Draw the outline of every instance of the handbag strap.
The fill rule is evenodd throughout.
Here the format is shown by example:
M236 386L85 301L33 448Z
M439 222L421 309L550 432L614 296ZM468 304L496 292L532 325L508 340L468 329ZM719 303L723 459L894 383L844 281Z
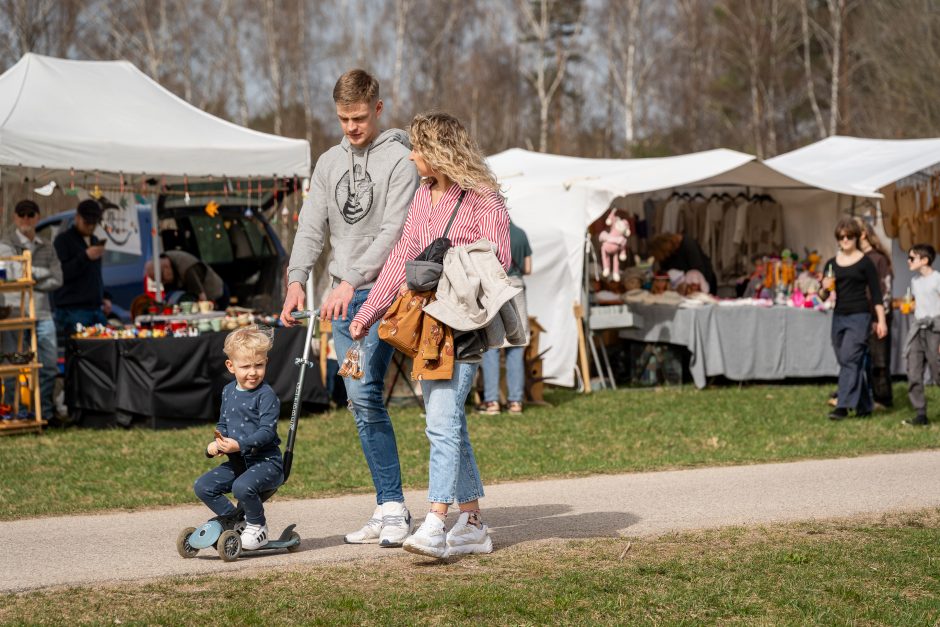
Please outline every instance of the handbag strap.
M459 197L455 207L451 215L444 232L442 237L446 238L454 221L458 211L463 201L466 194L466 190L462 190Z

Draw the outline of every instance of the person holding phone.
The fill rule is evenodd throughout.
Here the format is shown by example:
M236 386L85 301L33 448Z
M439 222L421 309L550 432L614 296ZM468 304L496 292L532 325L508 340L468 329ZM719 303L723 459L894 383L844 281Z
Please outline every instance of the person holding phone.
M94 232L102 217L103 211L99 203L91 198L78 203L73 224L54 238L54 247L62 268L63 285L53 293L56 327L68 337L74 332L76 324L87 326L106 323L106 317L102 308L105 304L102 270L102 260L105 250L105 242L95 236Z

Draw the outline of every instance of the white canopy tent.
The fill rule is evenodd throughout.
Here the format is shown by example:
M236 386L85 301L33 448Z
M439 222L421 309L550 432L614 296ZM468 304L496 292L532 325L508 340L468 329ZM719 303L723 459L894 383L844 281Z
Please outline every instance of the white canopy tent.
M940 166L940 138L926 139L891 140L833 136L766 161L767 165L787 175L805 180L816 177L835 182L844 189L858 189L857 196L880 197L885 188L901 180L928 169ZM834 224L840 213L851 209L851 199L843 199L836 205L825 199L801 203L801 212L823 217ZM893 244L893 264L895 272L895 286L902 288L910 282L905 261L906 251L901 251L898 245ZM880 221L875 227L881 237L885 237Z
M254 131L210 115L168 91L127 61L85 61L65 60L28 53L0 77L0 168L30 173L31 180L42 182L68 176L74 171L126 177L128 184L136 177L169 180L209 178L308 177L311 166L309 142ZM153 235L155 256L160 250L156 228ZM157 224L155 200L152 204L153 224ZM159 267L156 263L156 282L160 284Z
M0 77L0 166L20 166L59 171L91 171L132 174L199 177L308 176L311 166L309 142L256 132L208 114L166 90L127 61L79 61L59 59L28 53Z
M576 158L511 149L492 156L488 160L506 194L511 218L528 233L533 250L533 274L527 278L529 310L546 330L543 348L551 346L543 361L543 375L558 385L573 385L577 350L577 330L571 307L581 299L585 234L588 226L608 209L615 198L677 188L736 185L762 189L807 191L833 199L838 195L879 196L820 177L812 181L788 175L757 161L753 156L730 150L720 149L673 157L622 160ZM785 223L785 233L792 225Z

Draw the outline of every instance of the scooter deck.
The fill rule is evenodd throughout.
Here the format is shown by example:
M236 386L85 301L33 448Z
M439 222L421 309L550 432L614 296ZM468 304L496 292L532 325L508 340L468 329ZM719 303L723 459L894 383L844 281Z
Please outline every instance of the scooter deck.
M300 539L292 536L293 531L296 525L292 524L285 529L277 540L271 540L264 546L257 549L243 549L243 551L249 552L262 551L272 549L284 549L293 547L300 544Z

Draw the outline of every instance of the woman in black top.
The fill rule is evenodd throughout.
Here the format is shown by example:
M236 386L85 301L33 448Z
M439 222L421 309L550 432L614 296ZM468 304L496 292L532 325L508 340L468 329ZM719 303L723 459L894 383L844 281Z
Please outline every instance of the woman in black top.
M828 292L835 288L836 304L833 314L831 336L839 367L837 408L828 415L831 420L840 420L848 417L848 410L854 408L856 417L866 417L871 414L873 403L865 369L865 358L868 350L867 343L871 327L871 310L873 302L877 321L874 328L877 337L882 338L887 334L887 329L881 289L875 265L859 250L860 228L852 218L844 218L838 223L835 232L839 247L838 254L827 262L823 288Z
M705 254L697 240L685 235L674 233L663 233L653 238L650 244L650 253L655 258L662 273L673 269L685 272L692 270L698 270L708 283L708 289L702 290L715 295L717 291L717 280L710 258Z

